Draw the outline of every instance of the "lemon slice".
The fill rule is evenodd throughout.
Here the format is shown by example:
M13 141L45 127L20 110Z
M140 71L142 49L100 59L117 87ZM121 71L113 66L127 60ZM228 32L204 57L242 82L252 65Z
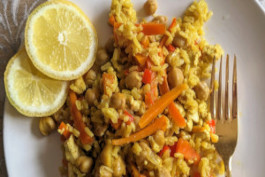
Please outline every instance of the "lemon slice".
M94 27L86 15L77 6L70 2L62 0L52 0L44 3L39 6L32 12L27 21L25 32L25 44L27 52L35 67L49 77L62 80L70 80L78 78L91 68L95 60L95 54L97 49L98 41L96 31Z
M58 110L64 103L66 99L68 90L68 81L61 81L52 79L43 74L34 67L27 54L23 47L16 55L12 57L7 66L4 75L4 81L6 93L7 97L12 105L21 113L26 116L32 117L36 117L47 116L52 114Z

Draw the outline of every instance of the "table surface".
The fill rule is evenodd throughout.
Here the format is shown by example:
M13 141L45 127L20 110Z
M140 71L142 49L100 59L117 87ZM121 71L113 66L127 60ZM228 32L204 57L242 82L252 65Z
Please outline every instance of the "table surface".
M4 109L5 93L4 88L3 77L6 65L8 61L17 51L20 45L23 41L23 36L25 23L27 16L37 5L41 3L46 0L23 0L19 1L11 0L5 1L7 0L0 0L0 18L0 34L0 177L8 177L5 163L3 144L3 115ZM257 0L257 1L265 11L265 0Z

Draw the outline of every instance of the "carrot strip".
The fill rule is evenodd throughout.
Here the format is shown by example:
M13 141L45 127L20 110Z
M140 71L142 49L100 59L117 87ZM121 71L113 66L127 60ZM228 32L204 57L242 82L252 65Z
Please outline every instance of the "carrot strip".
M163 36L162 40L160 41L159 48L162 48L165 44L167 40L167 36Z
M68 129L67 125L63 122L61 122L59 128L58 129L64 132L61 134L67 139L70 137L71 133Z
M159 89L161 94L162 95L168 92L169 91L170 91L167 79L167 76L164 76L164 80L162 84L159 85Z
M177 22L177 19L175 18L173 18L172 22L168 29L171 33L171 29L176 26Z
M165 116L161 116L161 117L157 119L151 124L145 128L133 134L128 137L117 139L112 140L112 144L115 145L119 146L122 145L133 142L135 142L146 137L151 135L156 132L156 131L161 130L165 131L167 128L167 118Z
M144 23L146 24L142 24L143 30L142 32L146 35L155 35L164 34L166 30L166 26L164 24L152 23Z
M186 126L186 122L184 118L180 113L178 109L174 103L175 102L171 102L168 107L170 116L171 117L173 121L178 127L183 128ZM165 75L163 83L160 85L159 86L160 91L162 95L166 93L170 90L169 87L167 80L167 78Z
M85 123L83 121L81 112L78 110L75 103L76 103L77 98L76 94L72 91L70 90L69 96L70 98L70 106L71 114L74 120L74 124L76 128L77 128L80 133L80 139L82 144L86 144L91 143L93 142L93 138L88 135L85 130Z
M180 95L182 91L188 88L189 87L185 84L183 84L174 88L173 89L162 96L157 100L155 102L144 114L141 118L139 122L139 124L140 128L144 128L147 125L158 115L163 112L166 107Z

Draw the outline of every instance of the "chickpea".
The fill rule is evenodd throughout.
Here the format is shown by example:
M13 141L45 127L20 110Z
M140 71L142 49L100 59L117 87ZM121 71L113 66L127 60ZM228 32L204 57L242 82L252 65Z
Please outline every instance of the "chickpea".
M93 159L90 157L85 156L82 156L78 157L76 161L76 165L80 171L84 173L88 173L91 169L93 164Z
M183 71L182 73L181 69L174 67L176 68L172 68L168 74L168 82L170 87L173 88L182 84L184 80Z
M121 109L125 108L126 102L126 96L125 98L124 94L120 93L116 93L112 95L110 102L110 104L113 108L117 109Z
M165 143L165 141L164 132L162 130L158 130L154 135L154 139L157 144L161 147L163 147Z
M99 175L96 174L96 177L112 177L113 176L112 173L112 169L111 168L104 165L101 165L99 168Z
M166 24L168 20L169 19L165 16L156 16L152 21L152 22L157 23Z
M125 164L123 160L119 155L118 157L114 159L112 168L113 170L113 176L118 177L120 177L126 174L126 168Z
M132 89L135 87L138 88L140 88L142 84L142 79L139 72L135 71L131 72L130 72L125 79L125 83L127 88Z
M94 70L90 69L87 73L85 77L85 82L87 86L91 87L96 79L96 72Z
M41 133L46 136L50 134L53 130L55 130L56 127L55 122L51 117L42 117L39 122L39 128Z
M155 177L171 177L171 174L170 173L166 168L162 167L157 169L157 173L156 173Z
M100 66L106 63L109 59L109 57L105 49L99 49L97 53L96 62L99 66Z
M210 91L208 86L206 82L201 82L195 86L194 89L195 92L198 99L199 98L201 100L207 101L206 100L208 99Z
M114 39L112 38L110 38L107 42L105 46L106 49L109 54L112 54L114 51Z
M85 97L87 101L90 106L93 105L95 100L97 100L97 93L95 89L87 89L85 96Z
M176 46L180 47L184 47L186 44L186 39L179 35L176 35L173 40L173 44Z
M144 8L147 14L150 15L154 14L156 12L158 5L156 0L147 0L145 4L144 3Z
M103 136L106 131L108 127L106 124L98 123L94 123L94 131L93 131L95 135L100 137Z

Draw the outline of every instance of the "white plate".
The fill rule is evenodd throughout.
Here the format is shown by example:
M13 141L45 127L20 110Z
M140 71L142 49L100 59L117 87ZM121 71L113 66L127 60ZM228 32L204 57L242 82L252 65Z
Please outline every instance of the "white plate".
M208 0L209 8L214 11L214 15L206 25L206 37L210 43L219 43L224 48L225 52L231 55L236 54L238 59L239 103L239 109L240 113L239 122L239 136L237 148L233 160L233 169L232 174L236 177L264 177L265 171L264 165L265 163L265 127L265 108L264 104L265 96L265 81L264 77L265 59L265 14L254 0L226 0L212 1ZM48 177L59 176L59 172L58 168L61 164L60 140L59 135L55 133L48 137L42 137L39 132L38 127L38 119L34 119L26 118L17 113L17 111L6 102L4 118L4 142L6 161L8 172L10 177ZM100 45L104 44L111 32L110 28L107 24L109 8L111 2L106 0L92 0L88 1L80 0L72 0L82 8L94 24L98 32ZM162 14L171 17L176 16L180 16L191 1L185 0L159 0L158 14ZM143 0L139 1L134 0L137 11L142 14Z

